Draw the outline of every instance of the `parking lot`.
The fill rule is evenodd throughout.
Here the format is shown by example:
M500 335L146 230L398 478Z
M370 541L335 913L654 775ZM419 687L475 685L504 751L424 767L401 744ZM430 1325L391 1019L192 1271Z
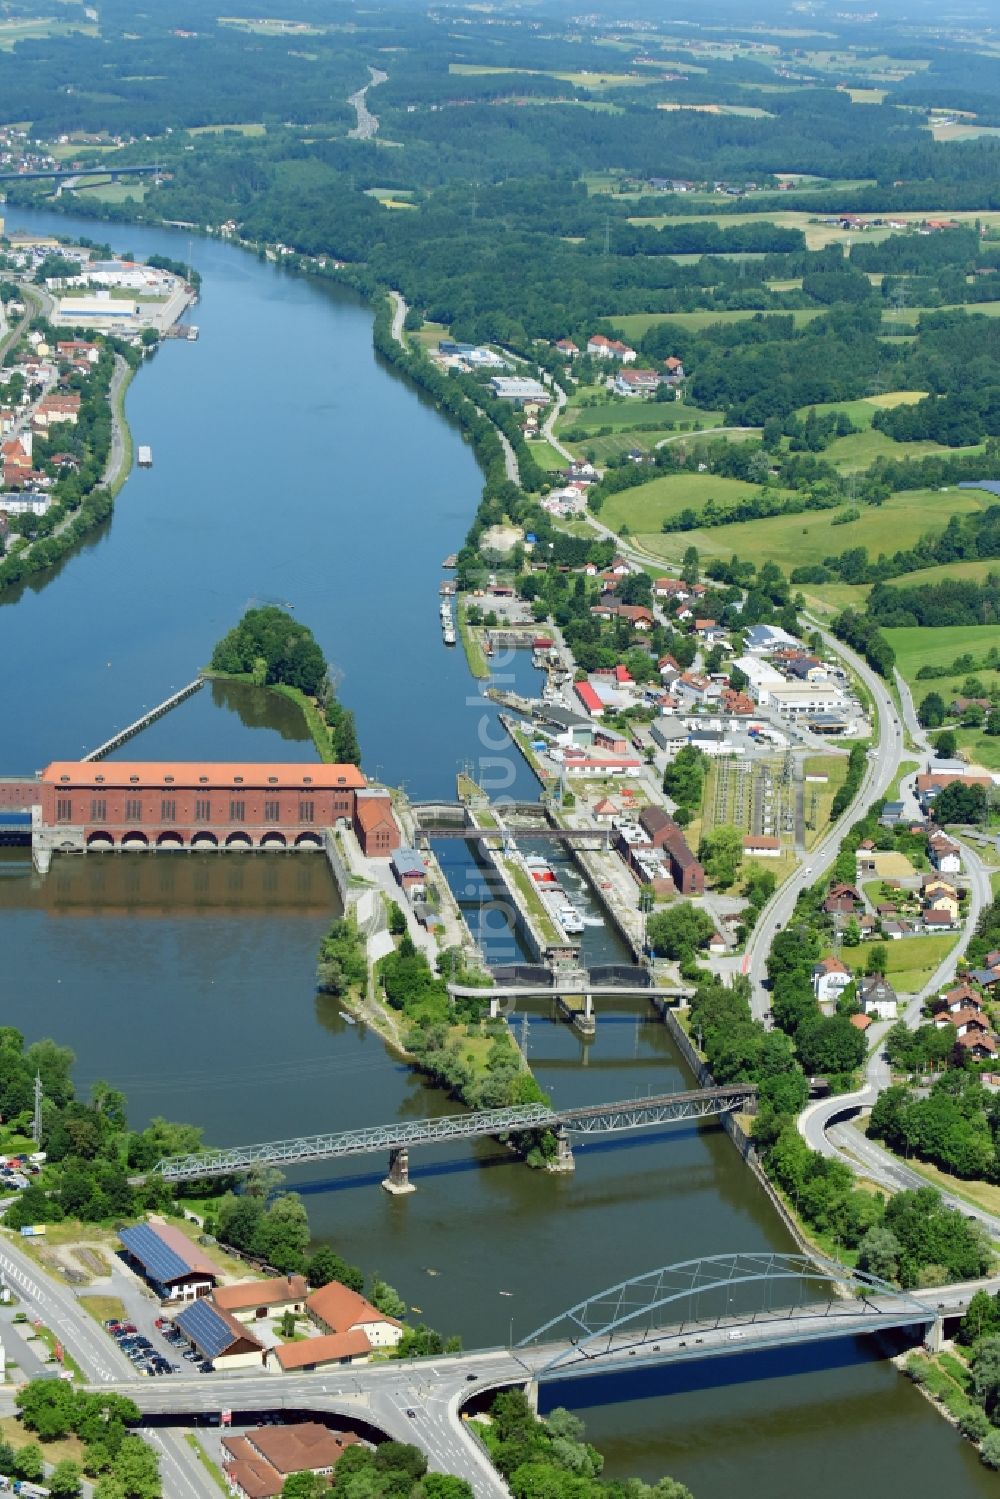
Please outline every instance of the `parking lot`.
M161 1316L154 1318L151 1337L140 1331L136 1323L111 1319L104 1322L105 1328L139 1373L154 1377L180 1372L186 1363L204 1372L211 1372L211 1364L202 1360L189 1346L183 1334L167 1319Z

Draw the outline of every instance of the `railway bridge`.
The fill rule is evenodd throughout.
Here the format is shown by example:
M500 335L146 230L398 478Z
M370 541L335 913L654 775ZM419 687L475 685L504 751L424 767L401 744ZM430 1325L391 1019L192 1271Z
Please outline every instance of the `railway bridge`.
M392 1195L415 1190L409 1179L409 1150L414 1147L452 1141L515 1135L528 1131L551 1131L557 1139L557 1153L551 1169L565 1172L574 1169L570 1135L587 1136L628 1131L714 1117L733 1112L753 1112L758 1092L754 1084L731 1084L559 1110L540 1103L419 1120L403 1121L335 1133L313 1135L164 1158L147 1175L174 1182L238 1175L259 1166L282 1166L388 1152L390 1170L382 1185ZM145 1175L131 1178L137 1184L147 1180Z

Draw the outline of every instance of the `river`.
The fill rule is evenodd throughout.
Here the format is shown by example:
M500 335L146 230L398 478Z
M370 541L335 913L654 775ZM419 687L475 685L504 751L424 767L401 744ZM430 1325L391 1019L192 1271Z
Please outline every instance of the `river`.
M453 428L372 357L370 313L348 293L287 274L231 247L178 232L108 226L115 249L191 258L203 275L199 343L168 342L132 383L126 405L135 440L152 444L155 466L128 479L108 527L49 577L0 607L1 772L14 773L82 752L189 678L252 599L287 601L314 631L337 672L342 698L355 710L367 768L419 796L453 795L455 771L467 763L491 791L533 796L538 789L516 753L502 747L493 711L472 685L461 653L441 646L436 593L441 561L462 539L482 482L470 453ZM42 880L19 851L0 852L3 1022L72 1045L81 1087L103 1076L126 1090L136 1124L157 1113L198 1122L220 1144L445 1112L455 1107L390 1057L379 1040L314 993L314 951L336 905L331 881L320 859L267 856L58 860ZM392 1200L378 1190L383 1161L297 1172L316 1236L397 1286L431 1323L473 1345L520 1338L576 1299L626 1276L705 1253L790 1245L767 1203L720 1130L707 1126L584 1147L568 1179L530 1172L487 1143L415 1154L413 1196ZM986 1494L996 1487L973 1453L890 1366L853 1347L839 1366L812 1352L756 1364L760 1378L591 1408L584 1414L612 1475L673 1473L702 1498L839 1499L846 1482L857 1499L884 1499L885 1492ZM515 1025L541 1084L561 1103L583 1102L685 1086L689 1081L663 1028L627 1004L603 1015L589 1046L540 1009ZM211 686L135 740L127 752L147 758L309 758L312 748L288 707L259 694ZM14 210L8 227L104 238L94 221ZM449 850L449 879L461 890L468 856ZM587 927L588 957L615 950L600 930ZM512 685L529 685L526 658L511 666Z

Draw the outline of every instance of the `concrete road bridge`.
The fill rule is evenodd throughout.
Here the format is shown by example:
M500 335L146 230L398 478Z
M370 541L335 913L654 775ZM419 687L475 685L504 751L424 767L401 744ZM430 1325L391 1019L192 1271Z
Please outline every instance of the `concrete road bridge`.
M713 1117L732 1112L752 1112L756 1106L757 1086L750 1084L732 1084L559 1110L544 1104L530 1104L377 1126L334 1133L314 1135L165 1158L148 1175L172 1182L198 1180L244 1173L258 1166L279 1166L389 1152L389 1173L382 1185L392 1194L415 1190L409 1180L409 1148L452 1141L510 1135L525 1131L549 1130L555 1133L559 1151L553 1168L564 1171L574 1169L569 1134L588 1135L621 1132ZM147 1176L135 1176L133 1183L145 1181Z
M741 1355L734 1372L752 1376L754 1355L797 1345L890 1332L934 1342L944 1317L962 1314L976 1288L996 1289L996 1280L909 1294L823 1257L764 1252L722 1254L667 1266L621 1282L578 1303L516 1345L413 1361L394 1360L288 1376L252 1371L101 1385L134 1399L147 1421L189 1421L197 1414L229 1409L240 1424L260 1412L307 1412L365 1422L397 1440L411 1441L423 1450L432 1468L466 1478L479 1499L507 1499L508 1491L461 1412L472 1399L505 1387L521 1386L537 1399L540 1386L597 1375L606 1376ZM621 1395L648 1393L648 1382L621 1386Z
M85 176L106 176L116 181L123 176L134 176L151 175L159 177L165 169L158 165L133 165L108 163L82 167L74 169L41 169L25 171L10 171L0 172L0 182L50 179L55 181L75 179Z

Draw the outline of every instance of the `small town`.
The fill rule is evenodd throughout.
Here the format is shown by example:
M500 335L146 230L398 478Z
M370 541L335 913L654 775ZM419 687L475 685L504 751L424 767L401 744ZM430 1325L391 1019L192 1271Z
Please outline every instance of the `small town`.
M988 16L775 1L748 18L728 8L408 7L370 12L348 0L218 17L190 4L12 0L0 7L0 919L5 957L0 1045L0 1493L57 1499L732 1499L992 1493L1000 1466L1000 263L1000 71Z

